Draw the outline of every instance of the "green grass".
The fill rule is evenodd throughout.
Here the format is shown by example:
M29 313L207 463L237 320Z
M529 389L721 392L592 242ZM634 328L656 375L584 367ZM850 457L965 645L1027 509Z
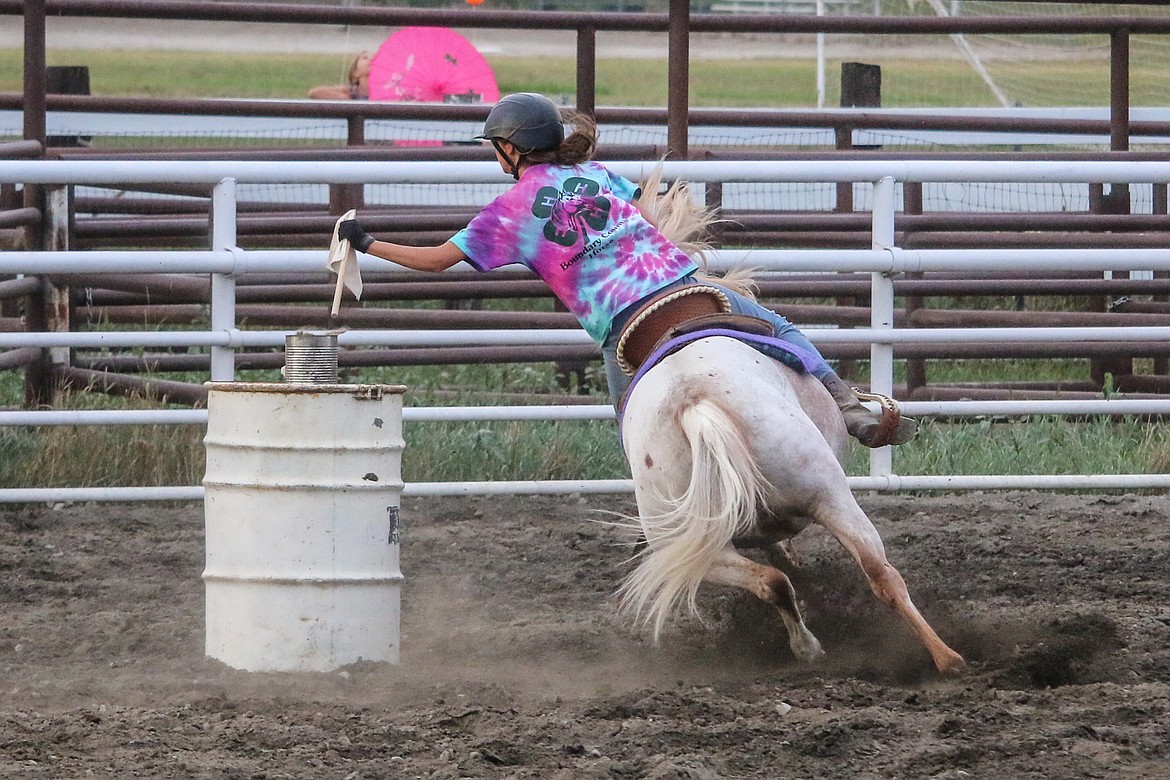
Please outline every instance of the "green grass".
M926 362L927 382L940 384L961 383L987 384L1000 382L1025 381L1053 383L1063 381L1086 381L1090 375L1090 364L1088 359L1032 359L1000 360L986 359L982 360L931 360ZM900 372L896 372L896 380L901 379Z
M903 475L951 474L959 475L1004 474L1033 475L1163 473L1168 463L1167 424L1152 424L1136 418L1095 418L1086 422L1070 422L1058 417L1042 416L995 421L984 419L956 424L938 424L927 421L914 441L895 449L894 471Z
M1164 473L1170 462L1166 447L1168 426L1128 418L1072 423L1059 418L1039 417L1028 419L942 423L925 420L917 439L894 450L894 471L900 475L955 474L1081 474ZM616 428L611 422L543 422L417 423L405 425L406 450L401 464L406 482L507 480L627 479ZM196 426L79 426L0 429L0 488L66 486L198 485L203 473L202 427ZM847 465L849 474L866 474L868 450L855 445ZM469 397L465 403L482 403L482 397ZM78 457L78 453L101 453L100 457ZM131 403L111 399L109 407Z
M90 68L91 94L108 96L274 98L304 98L309 87L339 81L339 58L325 55L211 55L187 52L111 51L53 51L49 58L49 65L86 64ZM692 100L698 105L807 105L814 78L813 64L778 60L771 61L695 63ZM666 103L666 62L599 60L597 66L597 102L609 105L656 106ZM573 59L541 57L523 58L491 58L501 92L534 91L552 95L573 95L577 86ZM0 50L0 91L20 91L22 67L20 50ZM248 79L241 79L239 73L249 73Z
M198 485L203 474L202 427L181 425L177 426L88 426L0 427L0 488L163 485ZM63 394L57 408L86 410L152 408L156 405L130 399L80 392ZM0 406L18 406L21 401L22 385L20 372L0 372Z
M48 65L88 65L93 95L174 98L303 98L313 85L340 82L345 57L312 54L296 55L94 50L49 50ZM695 107L811 107L816 105L815 63L810 59L693 60L689 99ZM969 65L958 59L879 59L883 69L882 96L885 107L996 105L994 97ZM1108 72L1099 61L995 63L995 78L1041 86L1044 105L1108 105ZM665 60L597 59L597 101L600 105L665 106L667 93L667 66ZM502 92L535 91L551 95L571 95L576 91L575 62L572 58L488 56ZM0 92L22 91L23 55L20 49L0 49ZM1164 70L1156 67L1135 67L1131 73L1132 94L1165 95ZM826 106L839 103L838 81L827 78ZM840 62L827 62L827 73L838 73Z
M1126 419L1071 423L1054 417L1029 420L925 423L916 440L894 450L894 470L901 474L1097 473L1164 472L1168 465L1166 425ZM403 470L406 481L620 478L628 475L614 424L591 422L527 423L408 424ZM198 484L204 470L201 426L80 426L76 427L0 428L0 487L152 485ZM344 67L343 57L52 50L49 65L89 65L92 94L164 97L302 98L311 85L337 82ZM775 58L771 60L695 60L691 77L691 102L693 106L808 107L815 104L813 62ZM555 392L551 365L525 365L382 368L351 376L347 380L408 385L407 404L428 406L493 403L483 394ZM883 99L886 106L948 106L961 94L965 105L992 105L992 98L970 99L983 90L977 76L960 60L883 60ZM929 361L930 382L1052 381L1086 379L1087 361L987 361ZM1052 85L1051 104L1106 104L1107 78L1096 64L1061 62L1000 65L1003 77ZM598 104L660 107L666 103L666 62L598 60ZM491 57L502 90L571 95L576 88L573 59ZM148 405L136 400L78 393L60 398L59 408L132 408ZM21 91L22 55L20 50L0 50L0 92ZM0 406L22 405L22 379L19 372L0 372ZM1154 89L1165 79L1162 70L1136 68L1131 76L1133 90ZM964 308L1011 308L1013 299L965 299ZM856 446L849 461L849 473L866 473L868 451ZM1028 309L1056 308L1065 304L1050 298L1027 299ZM277 380L276 372L246 372L241 381ZM167 379L202 382L203 375L167 375ZM827 105L838 101L831 78ZM929 306L955 305L953 301L931 300ZM597 403L607 402L602 392L593 393ZM78 457L78 453L99 453L101 457Z
M1097 418L1083 423L1042 416L1029 419L980 419L958 422L925 421L914 441L894 449L894 471L902 475L947 474L1000 474L1163 473L1170 464L1168 425L1129 418ZM404 425L406 448L401 466L406 482L505 480L627 479L616 426L608 421L415 423ZM101 426L0 428L0 488L159 485L198 485L203 473L202 426L178 426ZM491 393L549 393L556 384L548 364L510 364L489 366L373 368L345 380L407 385L407 406L488 405L497 403ZM1047 379L1083 376L1076 361L1036 361L1014 366L1011 361L979 361L968 367L957 361L947 364L957 377L969 381L1008 377L1033 379L1042 367ZM131 399L76 393L61 398L60 408L138 408L150 405ZM21 388L17 372L0 373L0 405L19 405ZM868 450L856 445L850 454L847 472L858 476L868 472ZM272 372L241 373L240 381L275 381ZM595 403L607 403L603 393L593 392ZM202 382L203 376L167 377ZM100 453L100 457L79 457L78 453Z

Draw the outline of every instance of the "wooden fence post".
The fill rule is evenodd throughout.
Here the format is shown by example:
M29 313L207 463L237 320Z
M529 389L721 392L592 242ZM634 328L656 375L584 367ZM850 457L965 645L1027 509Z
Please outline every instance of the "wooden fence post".
M843 62L841 68L841 90L840 104L843 108L866 107L881 107L881 71L880 66L854 62ZM853 182L837 182L836 187L836 211L840 213L852 213L854 209ZM847 150L857 148L875 148L868 146L853 146L853 127L838 127L835 132L837 150ZM851 359L838 360L837 373L845 379L855 379L857 374L856 362ZM836 301L838 306L855 306L859 303L857 297L839 297Z

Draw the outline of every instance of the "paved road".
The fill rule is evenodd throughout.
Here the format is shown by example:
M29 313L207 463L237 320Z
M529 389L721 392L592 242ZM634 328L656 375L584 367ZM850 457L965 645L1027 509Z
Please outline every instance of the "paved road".
M123 20L67 17L47 19L47 41L50 49L110 49L147 50L299 52L345 54L366 49L374 50L395 28L295 24L149 20ZM484 53L511 56L575 56L575 33L568 31L548 31L521 35L501 30L469 29L460 31ZM779 36L721 35L694 35L690 46L693 58L741 58L810 55L812 46L794 47L789 39L781 43ZM666 58L667 49L666 33L598 32L597 37L598 57ZM23 26L18 16L0 16L0 48L23 48Z

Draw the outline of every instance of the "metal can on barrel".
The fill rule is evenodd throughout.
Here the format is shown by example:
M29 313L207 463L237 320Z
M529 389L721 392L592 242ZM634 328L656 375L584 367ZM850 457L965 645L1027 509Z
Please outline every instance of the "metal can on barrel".
M211 382L209 387L205 479L206 571L206 653L232 667L252 671L329 671L360 660L398 663L401 575L399 564L403 386L375 385Z
M339 353L338 336L336 332L318 333L299 331L285 336L285 364L282 370L285 380L291 383L306 384L333 384L339 382L339 368L338 357Z

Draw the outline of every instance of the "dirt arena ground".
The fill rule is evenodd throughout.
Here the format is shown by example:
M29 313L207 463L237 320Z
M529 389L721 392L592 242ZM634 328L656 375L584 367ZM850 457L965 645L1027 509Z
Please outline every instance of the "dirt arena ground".
M204 656L202 505L100 504L0 509L0 778L626 778L710 780L729 778L1168 778L1170 769L1170 500L1166 496L979 493L920 497L861 495L924 614L971 665L960 677L941 679L899 621L875 603L846 554L818 528L797 539L801 567L793 576L810 624L830 656L811 668L792 660L778 619L746 595L711 589L701 595L706 625L679 619L656 648L615 614L613 596L629 552L623 532L599 522L601 509L632 511L629 498L604 496L407 499L403 504L402 662L397 666L367 663L318 675L236 671Z

